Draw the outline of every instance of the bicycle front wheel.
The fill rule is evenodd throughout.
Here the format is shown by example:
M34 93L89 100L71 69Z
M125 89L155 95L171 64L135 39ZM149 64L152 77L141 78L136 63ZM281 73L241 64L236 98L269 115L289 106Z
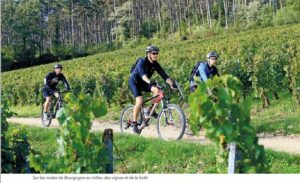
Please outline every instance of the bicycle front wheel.
M157 130L159 137L167 141L172 141L181 139L185 131L186 125L186 119L185 115L183 111L178 105L172 104L168 104L166 108L161 111L158 117Z

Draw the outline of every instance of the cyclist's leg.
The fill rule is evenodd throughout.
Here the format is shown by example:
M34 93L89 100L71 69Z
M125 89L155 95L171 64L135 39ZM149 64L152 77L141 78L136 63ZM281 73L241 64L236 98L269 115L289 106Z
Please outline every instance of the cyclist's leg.
M154 86L152 86L150 90L153 94L153 96L157 96L159 94L160 90L158 87ZM152 104L150 108L154 105L155 101L155 100L154 98L151 102Z
M154 86L153 85L150 89L150 87L146 89L150 90L148 91L153 93L153 96L155 96L159 94L160 90L158 87ZM150 105L148 112L149 110L149 114L150 113L155 102L155 100L154 98L151 102L151 107ZM156 118L158 117L158 114L154 111L152 114L153 117Z
M158 95L160 91L158 87L154 86L151 87L151 92L153 93L153 97L154 96Z
M133 131L136 133L138 133L137 121L138 119L139 112L143 103L143 97L141 92L141 88L139 86L138 88L138 83L136 83L133 79L129 79L129 82L130 88L134 96L136 101L133 112Z
M43 96L45 99L44 106L43 104L44 108L44 112L47 113L48 112L51 101L51 94L49 90L45 88L43 90Z
M61 103L60 99L61 101L61 96L58 90L53 90L52 95L56 97L56 99L59 99L57 100L55 106L56 104L55 109L58 110L61 106L61 105L60 101ZM56 110L55 112L57 112ZM60 106L57 106L58 105Z
M136 122L137 122L140 109L141 109L143 102L143 96L138 96L137 98L136 96L136 101L133 112L133 121Z
M145 92L152 92L153 94L153 96L155 96L159 94L160 90L159 88L155 86L151 86L148 84L144 82L139 86L141 86L141 90ZM152 100L152 103L154 103L154 100Z
M59 94L60 95L58 91L56 90L54 90L52 95L53 95L57 98L59 98Z
M44 112L48 113L46 112L48 112L51 101L51 96L50 96L46 97L46 99L44 105Z
M138 114L143 103L142 89L143 88L139 87L139 83L135 82L134 79L130 78L129 81L130 88L135 98L135 104L133 112L133 121L136 122L137 122L138 116Z

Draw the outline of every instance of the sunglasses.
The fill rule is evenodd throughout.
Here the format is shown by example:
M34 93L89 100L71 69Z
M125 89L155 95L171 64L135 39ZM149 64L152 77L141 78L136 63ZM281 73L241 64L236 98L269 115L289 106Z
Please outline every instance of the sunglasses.
M158 52L151 52L152 55L158 55Z

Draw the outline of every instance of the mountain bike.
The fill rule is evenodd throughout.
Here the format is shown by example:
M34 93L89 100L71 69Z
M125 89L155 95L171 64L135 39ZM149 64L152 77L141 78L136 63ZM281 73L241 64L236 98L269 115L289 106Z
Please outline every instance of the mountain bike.
M151 124L153 118L157 117L157 121L156 128L159 138L169 141L176 140L180 140L184 134L186 126L186 118L184 113L182 109L176 104L170 103L170 99L165 95L164 90L167 86L157 84L157 86L160 90L159 94L155 96L149 98L145 100L139 112L137 122L139 130L139 134L141 134L142 130L147 127ZM130 105L123 109L121 115L120 122L120 126L121 132L126 133L133 133L131 126L133 125L133 112L134 106ZM150 101L154 101L153 105L149 110L149 114L145 114L146 104ZM155 111L159 110L158 115Z
M51 124L52 119L56 118L56 115L60 108L61 109L62 107L64 102L62 96L63 93L71 92L69 91L61 91L63 92L58 91L58 97L52 95L51 102L49 107L48 118L45 119L44 116L44 108L43 103L44 105L45 99L42 104L41 116L41 120L43 127L49 127Z

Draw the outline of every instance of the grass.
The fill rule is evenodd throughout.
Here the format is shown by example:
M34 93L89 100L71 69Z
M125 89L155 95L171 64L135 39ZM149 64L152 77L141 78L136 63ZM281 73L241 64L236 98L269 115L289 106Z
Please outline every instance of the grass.
M14 105L10 106L10 110L15 113L14 117L40 117L41 111L41 106L33 105L19 105L13 106Z
M217 173L216 167L215 150L214 146L197 144L183 141L175 142L167 142L157 139L148 139L138 136L133 136L118 134L114 134L114 141L121 155L117 154L115 150L116 165L115 170L119 173L126 173L120 159L124 159L127 168L130 173ZM28 138L32 148L41 152L45 155L47 159L52 159L57 148L56 135L59 129L48 129L36 127L26 127L28 132ZM291 155L286 153L276 152L271 150L267 150L266 153L271 166L270 173L300 173L300 155ZM10 124L9 130L20 127L20 125ZM98 132L96 134L101 138L103 134Z
M32 149L36 149L40 151L41 153L46 155L50 158L52 155L56 150L57 149L56 136L58 130L56 129L45 129L37 127L33 127L21 125L15 124L9 124L8 133L9 133L15 128L19 128L22 126L27 130L28 139Z
M252 123L256 129L259 134L263 132L267 133L280 134L300 134L300 107L296 104L292 98L289 93L283 93L279 96L279 100L271 99L271 105L265 109L262 109L260 102L256 102L253 106L254 113L252 116Z
M291 156L290 154L282 152L277 152L267 149L266 151L266 155L268 160L271 165L270 172L275 173L300 173L300 155L295 156Z
M12 106L11 105L10 110L15 113L14 117L33 118L39 118L41 113L41 106L31 105L15 105L17 106ZM111 106L113 107L109 108L107 114L96 120L105 121L115 121L120 119L120 115L122 110L120 107L116 106Z
M289 93L282 93L279 100L271 99L271 104L267 109L262 109L261 101L255 101L253 105L252 124L256 129L258 133L284 134L300 134L300 107L295 103L293 99ZM22 106L12 106L11 109L13 112L17 113L17 117L40 117L40 106L32 105L26 105ZM112 107L108 109L108 113L104 116L97 120L104 121L114 121L119 120L121 111L121 107L112 104Z

